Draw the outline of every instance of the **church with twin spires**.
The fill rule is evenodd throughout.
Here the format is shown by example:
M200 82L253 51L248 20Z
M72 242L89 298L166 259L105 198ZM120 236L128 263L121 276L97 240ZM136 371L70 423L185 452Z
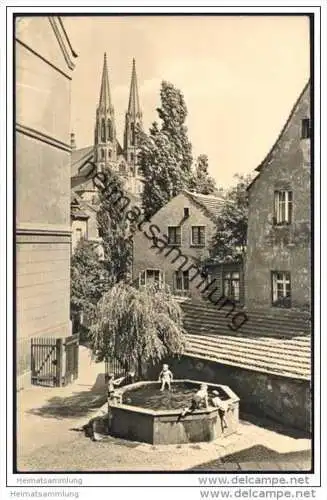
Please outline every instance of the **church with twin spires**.
M95 164L98 173L108 167L117 172L123 181L126 191L134 204L139 203L143 185L142 177L139 172L137 161L138 152L136 134L137 128L142 128L142 115L139 98L135 61L133 58L130 88L127 110L125 117L124 135L122 145L117 138L114 108L110 88L107 57L105 52L104 57L99 100L96 110L93 145L80 149L76 149L75 135L71 133L71 145L72 149L71 164L71 187L72 191L71 208L72 230L72 248L74 249L77 243L82 237L94 241L99 241L97 230L96 217L98 202L98 195L97 190L92 181Z

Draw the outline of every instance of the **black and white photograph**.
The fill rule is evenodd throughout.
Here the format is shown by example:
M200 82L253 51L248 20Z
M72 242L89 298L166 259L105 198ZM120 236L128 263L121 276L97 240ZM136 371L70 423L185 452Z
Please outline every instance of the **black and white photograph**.
M246 12L234 7L222 12L142 12L60 8L27 10L17 8L10 13L7 54L12 66L12 81L7 80L7 92L12 94L12 162L13 271L8 267L7 279L12 280L12 328L6 336L12 343L12 359L7 360L12 379L7 388L12 394L12 474L27 478L50 474L79 475L86 483L90 474L102 474L107 486L112 473L123 486L129 473L137 473L138 483L158 472L203 478L203 488L208 473L217 477L285 475L289 487L309 486L309 476L318 472L315 445L320 439L316 421L320 410L318 357L314 355L319 339L320 291L316 275L320 264L314 237L320 230L319 183L320 163L318 151L320 118L315 105L319 96L317 17L310 9Z

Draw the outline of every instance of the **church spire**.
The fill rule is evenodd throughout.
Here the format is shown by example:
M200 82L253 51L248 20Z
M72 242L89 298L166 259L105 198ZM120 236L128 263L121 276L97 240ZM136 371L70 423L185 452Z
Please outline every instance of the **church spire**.
M137 78L136 72L135 59L133 59L132 72L130 90L128 109L128 114L133 118L134 118L136 122L136 118L141 118L141 113L140 108L138 91Z
M142 113L140 107L137 80L135 60L133 58L131 81L128 108L125 118L124 147L124 152L126 160L131 166L134 172L136 168L136 160L138 148L137 147L137 130L142 128Z
M104 59L102 75L101 84L100 95L99 104L99 108L106 110L112 108L109 80L108 73L107 60L107 56L105 52L104 54Z
M105 52L104 58L101 82L100 95L98 106L96 112L95 139L95 159L99 172L107 166L109 166L116 161L117 153L116 128L115 125L114 109L112 105L109 82L107 62L107 57Z

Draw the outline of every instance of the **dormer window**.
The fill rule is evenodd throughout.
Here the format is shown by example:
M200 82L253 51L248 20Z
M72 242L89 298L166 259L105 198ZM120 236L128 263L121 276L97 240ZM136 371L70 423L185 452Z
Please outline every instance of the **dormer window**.
M184 218L188 218L189 216L189 209L190 208L186 207L184 209Z
M310 119L308 118L304 119L303 118L302 123L301 138L304 139L310 138L311 134L311 128Z

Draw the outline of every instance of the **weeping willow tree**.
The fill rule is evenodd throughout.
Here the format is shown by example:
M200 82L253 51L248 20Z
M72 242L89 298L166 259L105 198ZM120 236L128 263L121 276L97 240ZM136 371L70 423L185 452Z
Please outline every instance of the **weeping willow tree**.
M153 284L139 289L121 282L114 286L102 297L98 303L95 315L95 320L91 327L91 338L93 352L95 352L99 361L106 359L111 360L118 359L122 364L132 366L142 377L142 365L150 363L155 364L164 358L173 355L180 355L184 350L186 342L183 329L181 308L167 288L160 289Z

